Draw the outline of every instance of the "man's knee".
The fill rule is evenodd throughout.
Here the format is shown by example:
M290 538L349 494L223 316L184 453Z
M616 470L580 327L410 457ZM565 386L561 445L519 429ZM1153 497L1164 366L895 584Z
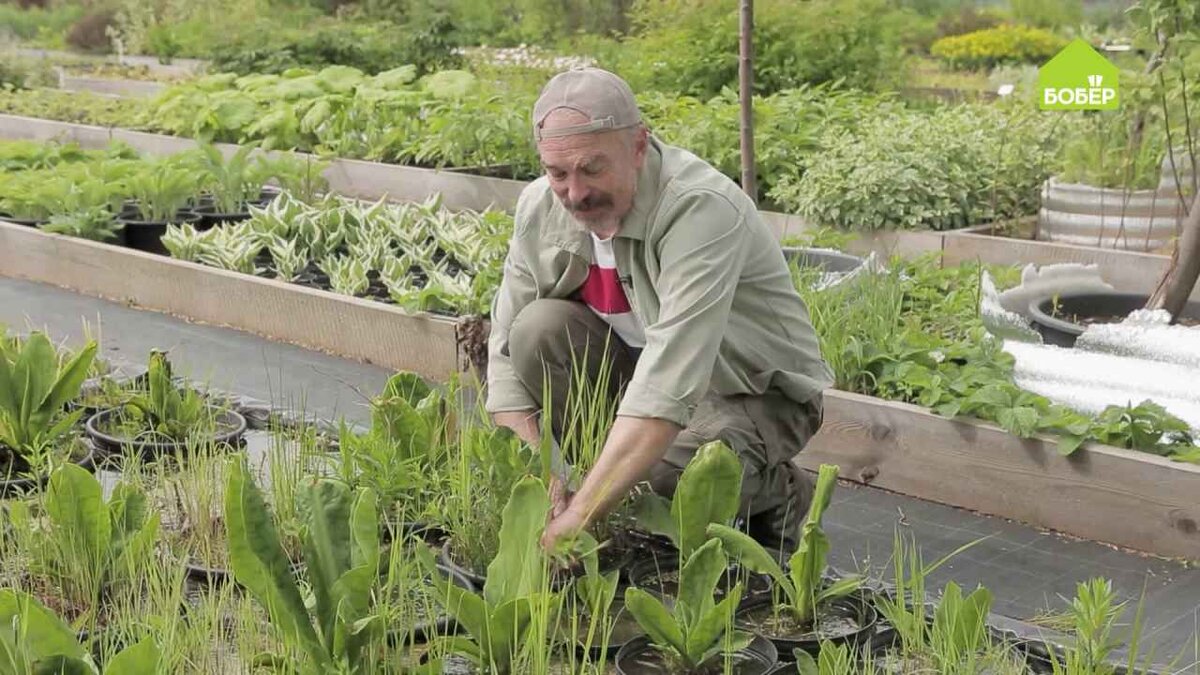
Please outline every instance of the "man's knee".
M510 357L521 379L528 385L542 380L544 364L569 346L569 328L579 303L558 299L540 299L532 302L520 311L515 318L510 329L509 342Z

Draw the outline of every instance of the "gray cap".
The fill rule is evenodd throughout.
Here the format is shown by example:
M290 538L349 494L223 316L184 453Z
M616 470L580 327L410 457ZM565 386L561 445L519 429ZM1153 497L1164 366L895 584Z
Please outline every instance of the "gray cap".
M548 138L634 127L641 123L641 116L632 90L624 80L609 71L592 67L574 69L557 74L544 86L533 110L534 137L538 140ZM542 128L546 118L550 113L561 108L573 109L589 118L591 122L547 130Z

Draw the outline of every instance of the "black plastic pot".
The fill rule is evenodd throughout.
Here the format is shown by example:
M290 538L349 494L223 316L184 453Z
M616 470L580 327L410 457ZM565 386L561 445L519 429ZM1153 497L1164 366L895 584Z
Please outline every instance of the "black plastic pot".
M857 624L857 629L831 635L813 635L801 637L789 637L772 635L758 622L747 620L749 616L764 611L770 611L772 604L772 597L759 597L745 604L739 609L735 622L738 628L761 635L771 641L777 648L781 661L789 662L794 661L794 649L800 649L809 653L815 657L819 653L821 642L828 641L834 644L847 644L858 645L868 641L873 633L877 618L876 610L861 595L852 595L833 600L828 603L825 610L831 614L851 620Z
M226 446L232 447L238 445L247 428L247 421L242 415L232 410L211 408L216 414L218 430L212 437L203 439L194 439L189 442L147 442L113 436L101 430L103 423L120 412L119 407L99 412L88 418L85 428L88 437L103 451L114 454L123 454L128 448L148 460L184 454L189 447Z
M186 559L181 562L185 569L186 575L189 580L210 588L215 588L227 583L236 583L231 571L223 568L208 568L190 559ZM295 574L301 572L305 569L305 564L301 561L291 563L291 571Z
M623 591L619 587L617 593L609 610L609 617L621 616L619 620L628 623L634 634L612 635L608 644L603 648L598 643L586 647L591 662L614 659L621 649L634 640L642 637L644 633L630 614L624 608ZM585 647L582 641L576 641L577 653L584 654ZM585 614L580 615L580 626L586 626L587 619ZM598 628L596 639L599 639Z
M1042 336L1045 343L1062 347L1073 347L1077 338L1086 330L1085 322L1077 322L1059 318L1053 315L1083 319L1094 318L1123 317L1136 310L1145 307L1149 296L1142 294L1118 292L1094 293L1070 294L1037 298L1030 303L1028 312L1034 327ZM1200 302L1194 301L1188 303L1177 319L1200 321Z
M168 224L196 223L200 222L200 216L192 211L180 210L172 221L144 221L140 213L132 211L123 211L115 220L124 227L125 245L130 248L158 254L167 254L168 252L161 242L162 236L166 233Z
M83 410L81 418L85 421L102 410L93 406L81 405L76 402L86 395L101 389L105 380L109 380L124 388L143 384L147 372L145 368L141 368L136 374L126 372L114 373L86 379L80 387L80 394L75 401L68 402L67 411Z
M452 541L447 540L443 545L439 553L439 562L441 566L461 576L466 579L477 588L483 588L486 581L486 571L481 573L465 567L457 563L451 555Z
M639 560L630 566L628 576L630 584L663 598L673 598L677 587L677 581L662 581L661 576L665 574L678 574L681 569L678 554L672 552L654 555ZM747 575L743 587L742 606L770 592L771 584L769 577L752 573ZM724 583L719 583L716 593L718 599L723 597L726 588L732 588L742 574L738 566L731 564L727 569Z
M0 498L7 498L18 497L41 489L49 479L48 475L20 478L6 478L0 473ZM90 471L95 471L95 447L90 443L86 443L87 453L82 457L71 461L76 464ZM3 450L8 451L6 445Z
M232 222L239 222L249 219L251 216L247 208L247 204L243 203L239 211L224 213L216 211L216 207L212 205L204 205L193 207L191 210L199 216L199 220L195 225L195 229L202 231L207 230L221 223Z
M388 632L387 639L392 646L427 643L438 637L455 635L461 632L461 627L455 619L446 615L441 615L432 620L416 624L406 631L400 630L392 630ZM440 564L437 569L446 576L454 585L471 592L479 592L479 588L463 575Z
M615 659L615 671L621 675L687 675L676 671L669 670L666 666L655 667L652 663L657 650L648 637L642 637L631 641L618 652ZM737 653L732 669L733 675L766 675L774 670L779 661L776 647L769 641L757 635L747 648ZM712 666L696 671L705 675L722 673L722 661L718 658Z

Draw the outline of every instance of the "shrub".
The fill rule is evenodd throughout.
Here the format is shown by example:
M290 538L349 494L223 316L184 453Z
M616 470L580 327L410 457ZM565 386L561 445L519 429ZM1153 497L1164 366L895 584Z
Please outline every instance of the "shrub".
M774 0L756 6L755 92L765 94L799 86L840 80L847 86L872 90L888 79L897 63L898 38L888 24L892 14L883 0L817 0L801 3ZM724 87L737 87L738 57L738 15L734 5L727 3L702 3L671 23L655 18L641 35L626 41L613 63L603 63L622 74L636 90L654 89L707 98L718 94Z
M86 15L73 24L66 35L66 40L69 45L80 50L90 52L107 52L110 48L108 29L115 25L116 15L112 10L102 9Z
M56 3L58 6L48 8L15 4L0 3L0 34L5 34L26 41L36 40L46 42L61 41L63 33L84 14L84 7L71 3Z
M956 68L971 69L988 68L1003 64L1040 64L1048 60L1065 46L1066 40L1042 29L1012 25L1003 25L998 27L940 39L931 46L931 54Z
M1004 21L1004 17L997 11L988 9L981 9L971 6L965 6L944 15L939 19L937 26L939 37L953 36L966 34L997 27Z
M1017 105L995 106L967 105L924 112L913 111L871 115L860 126L837 132L812 154L807 171L800 178L784 177L771 194L781 204L820 224L862 230L891 228L944 230L1032 213L1039 205L1039 187L1049 174L1055 144L1053 118Z
M443 68L454 67L460 61L453 51L457 45L452 26L445 18L435 18L426 23L399 25L388 22L356 23L328 23L315 30L266 40L259 34L249 34L221 47L212 58L212 71L243 73L280 73L294 67L321 68L331 65L343 65L357 68L369 74L374 74L405 64L414 64L421 74Z

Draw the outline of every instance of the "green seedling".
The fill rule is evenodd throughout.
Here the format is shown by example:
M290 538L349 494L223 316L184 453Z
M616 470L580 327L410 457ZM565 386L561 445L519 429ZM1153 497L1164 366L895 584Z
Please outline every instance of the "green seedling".
M233 575L264 608L287 647L308 657L299 665L278 654L261 657L260 662L315 675L375 672L374 651L384 634L383 617L373 605L373 593L378 585L381 553L376 495L367 488L354 493L343 482L319 478L302 487L299 496L304 514L302 542L311 590L312 603L306 603L260 490L252 479L243 457L231 460L225 495L225 516Z
M10 467L13 462L26 464L40 458L78 422L82 412L63 413L65 405L78 396L81 387L95 358L98 344L91 340L66 363L61 363L57 353L45 334L35 331L18 350L0 350L0 444L9 455Z
M212 425L212 415L205 397L197 391L189 387L178 387L172 380L172 369L165 353L155 350L150 355L146 390L134 393L121 410L125 421L136 425L142 430L176 441L184 441L200 430Z
M636 507L635 518L652 533L668 537L680 551L680 561L686 560L709 538L706 529L711 523L726 524L733 520L739 508L742 476L742 468L737 456L723 442L715 441L700 447L680 477L674 496L670 502L658 495L645 495Z
M770 575L787 600L780 606L801 626L810 626L816 621L818 608L826 602L853 593L861 584L861 578L851 577L826 586L823 577L831 544L820 526L823 515L829 505L837 481L838 466L825 464L820 466L814 496L802 528L799 546L789 559L789 568L786 574L775 559L757 542L745 534L727 526L719 524L708 525L707 532L709 536L719 538L736 561L750 571Z
M546 488L538 478L526 477L515 485L503 513L498 552L488 567L487 579L481 594L473 593L448 582L434 584L443 608L463 626L469 637L447 638L450 648L479 667L501 675L517 672L514 666L529 637L538 608L549 601L546 560L540 549L540 539L550 505ZM441 578L434 559L428 550L420 549L419 553L428 572Z
M751 634L730 630L742 593L742 586L739 582L720 603L714 601L714 594L726 571L728 562L720 540L711 540L694 550L683 565L680 575L679 593L671 609L645 590L633 587L625 590L625 606L659 650L664 653L671 664L671 672L694 672L719 654L736 652L748 646L752 639Z

